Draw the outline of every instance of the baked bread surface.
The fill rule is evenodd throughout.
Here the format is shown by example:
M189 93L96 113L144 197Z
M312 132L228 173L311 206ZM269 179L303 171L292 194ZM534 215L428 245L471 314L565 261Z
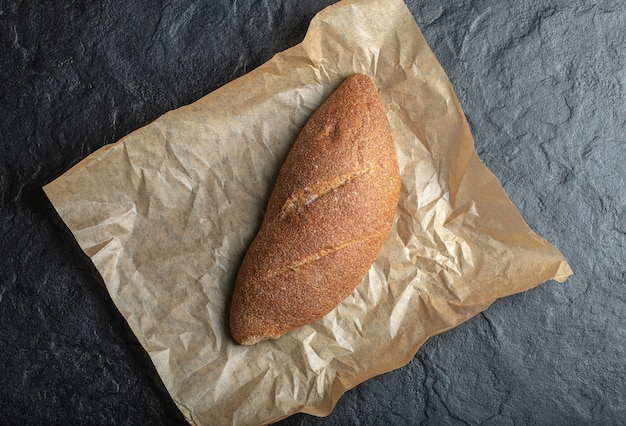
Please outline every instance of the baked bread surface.
M400 175L390 125L383 105L372 79L362 74L354 74L347 78L313 114L300 132L279 173L259 231L247 251L237 277L230 313L231 336L240 344L249 345L265 339L277 338L293 329L310 323L324 316L354 291L376 258L393 222L400 189Z

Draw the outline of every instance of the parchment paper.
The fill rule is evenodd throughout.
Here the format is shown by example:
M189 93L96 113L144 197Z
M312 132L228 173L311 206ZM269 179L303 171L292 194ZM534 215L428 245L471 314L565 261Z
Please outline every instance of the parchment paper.
M298 411L319 415L330 413L341 393L373 376L406 364L428 337L451 328L482 311L497 298L526 290L549 279L564 281L572 272L562 255L527 226L495 178L480 161L462 111L451 86L402 1L343 1L320 12L312 21L304 42L279 54L264 65L194 103L168 113L116 143L99 150L44 188L52 203L101 274L112 299L151 358L171 396L192 424L248 424L272 422ZM227 320L230 298L239 264L259 225L275 177L297 133L309 116L346 76L355 71L372 76L383 98L392 126L401 169L402 189L395 223L377 261L353 294L323 319L276 340L242 348L229 337Z

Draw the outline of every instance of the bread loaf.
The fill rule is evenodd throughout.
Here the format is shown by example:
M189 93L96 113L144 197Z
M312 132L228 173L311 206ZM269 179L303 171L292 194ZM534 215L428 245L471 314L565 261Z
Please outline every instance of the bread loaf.
M354 291L376 258L393 222L400 189L400 175L390 125L383 105L373 81L363 74L354 74L346 79L314 113L300 132L279 173L260 229L247 251L237 276L230 314L230 328L232 336L239 344L248 345L267 339L276 338L294 329L323 317Z

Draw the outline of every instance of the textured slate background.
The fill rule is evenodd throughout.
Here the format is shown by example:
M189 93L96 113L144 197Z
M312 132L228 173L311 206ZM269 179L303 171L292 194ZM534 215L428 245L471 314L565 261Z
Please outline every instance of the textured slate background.
M576 273L566 284L548 283L526 293L499 300L485 312L453 330L429 340L406 367L375 378L346 393L331 416L322 419L300 414L284 420L285 425L334 424L626 424L626 193L623 178L626 153L626 5L622 0L432 1L414 0L407 2L430 45L452 81L471 126L480 157L496 175L530 226L562 250ZM43 2L1 0L0 15L0 419L9 424L184 424L145 354L112 303L97 273L54 211L40 188L91 152L152 121L166 111L188 103L238 77L301 40L313 15L332 1L122 1L118 0Z

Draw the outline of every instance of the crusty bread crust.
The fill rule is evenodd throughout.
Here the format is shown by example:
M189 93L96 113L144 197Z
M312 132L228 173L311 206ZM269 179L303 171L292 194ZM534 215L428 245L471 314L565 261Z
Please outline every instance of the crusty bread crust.
M238 274L230 312L230 328L232 336L239 344L248 345L267 339L276 338L294 329L323 317L354 291L375 259L386 238L393 221L400 191L400 176L390 125L377 89L370 78L362 74L354 74L347 78L310 118L299 134L278 175L260 230L248 249Z

